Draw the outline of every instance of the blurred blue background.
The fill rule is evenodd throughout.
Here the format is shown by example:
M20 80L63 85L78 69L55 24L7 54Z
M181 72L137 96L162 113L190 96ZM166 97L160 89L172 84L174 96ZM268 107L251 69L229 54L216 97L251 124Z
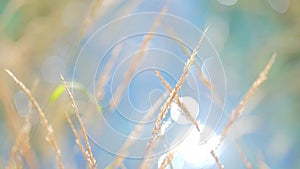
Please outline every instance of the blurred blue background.
M243 97L266 64L273 53L277 53L276 61L270 72L267 80L256 93L244 110L243 114L236 122L224 143L220 156L221 161L225 168L245 168L234 142L238 143L249 161L254 168L272 168L276 169L287 168L300 168L299 159L300 155L299 144L300 132L299 120L300 84L299 76L300 68L300 2L291 0L265 0L241 1L237 0L187 1L139 1L135 0L95 1L67 0L63 1L43 2L36 0L22 1L0 0L0 69L9 68L29 87L34 86L35 81L39 82L33 93L46 112L49 119L53 126L57 136L66 168L85 168L84 160L75 142L69 126L65 121L64 112L71 111L68 99L64 97L53 103L48 102L52 93L60 83L59 74L64 74L67 80L72 80L74 65L77 55L90 36L99 28L112 21L121 17L144 12L159 12L167 4L168 9L167 13L184 19L202 31L209 25L207 36L215 48L224 69L226 84L226 96L225 109L221 122L216 131L221 131L228 120L232 111ZM28 112L28 101L24 95L20 94L19 90L1 69L0 87L0 166L6 166L12 147L24 121L24 117ZM54 154L44 139L43 129L38 124L38 118L32 118L34 130L31 134L31 155L26 156L37 159L30 164L24 163L24 168L35 168L31 166L41 168L54 168L56 162ZM93 92L92 82L78 77L91 77L88 69L94 66L84 56L81 63L84 68L79 66L79 73L75 80L84 84L87 89ZM103 168L113 160L114 156L92 144L99 168ZM124 48L130 53L139 47L142 37L138 37L128 42ZM126 25L111 32L126 29L133 27L146 27L153 24L146 19L141 25ZM80 108L86 109L86 98L79 93L75 93ZM128 168L136 168L137 160L129 159L124 161ZM100 47L85 51L87 56L97 56ZM162 43L160 38L153 40L151 47L163 46L172 47ZM129 125L125 129L123 125L115 126L128 135L133 127ZM108 42L110 37L115 36L108 33L99 42ZM101 103L105 112L109 101L104 99ZM106 115L119 124L117 115ZM190 36L199 39L200 34L190 35L192 31L185 31ZM175 84L172 78L167 78L173 88ZM108 97L111 97L110 89L106 88ZM183 64L174 72L181 72ZM181 64L174 61L174 68ZM88 123L88 130L94 130ZM215 164L210 168L218 168ZM106 142L112 139L107 137Z

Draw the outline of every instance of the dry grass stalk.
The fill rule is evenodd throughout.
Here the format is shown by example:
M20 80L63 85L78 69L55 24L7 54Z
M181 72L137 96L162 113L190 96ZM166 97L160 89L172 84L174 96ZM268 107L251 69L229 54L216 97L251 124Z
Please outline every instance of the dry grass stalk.
M26 152L31 149L29 134L31 130L32 124L31 126L30 118L32 115L32 104L29 103L29 111L27 115L25 117L25 123L22 127L20 134L17 136L16 141L12 148L10 156L8 162L8 166L7 164L6 169L13 168L11 167L13 160L13 158L14 160L16 155L19 151L22 154L29 165L34 168L38 168L34 165L35 167L32 166L31 162L26 155ZM34 91L38 83L37 79L34 83L33 88L32 86L31 91Z
M155 156L151 156L155 153L155 151L158 146L160 142L158 141L161 139L161 135L158 135L153 142L151 148L150 146L149 150L144 152L143 157L147 157L143 159L140 164L138 168L141 169L146 169L151 167L147 167L150 165L148 164L152 164L151 159L153 162L153 158L151 158ZM148 157L145 156L147 155Z
M159 168L160 169L164 169L169 165L170 165L174 157L174 152L170 151L172 152L168 152L168 153L165 158L164 158L162 163Z
M198 124L194 117L193 117L185 105L182 101L181 102L177 93L175 97L176 102L181 109L185 114L188 119L193 123L199 132L200 132L200 129ZM171 94L172 90L172 89L168 82L163 78L159 71L154 69L154 71L156 75L161 81L169 91Z
M156 120L155 125L152 132L152 137L146 148L145 152L147 152L150 148L152 146L153 142L157 140L157 134L160 132L161 128L161 123L165 116L167 111L171 105L171 104L173 100L184 83L188 75L189 70L195 59L196 55L197 55L201 44L204 39L205 35L206 31L207 33L208 27L203 33L203 34L193 52L191 56L188 60L183 70L183 72L180 78L175 87L172 91L168 99L163 106L160 113L159 114L158 118Z
M29 125L25 124L22 128L21 132L20 133L16 139L16 141L13 147L12 148L8 163L6 167L6 169L8 169L12 168L13 162L17 153L19 152L23 154L23 150L24 152L25 148L28 149L30 148L29 138L28 136L30 131L31 125L31 124Z
M44 112L43 111L40 106L36 100L33 96L30 90L19 80L17 78L10 70L6 69L5 70L9 76L13 79L18 86L22 89L29 99L34 107L36 108L41 118L42 123L43 127L47 130L47 134L46 139L54 149L56 154L56 158L58 162L58 165L60 169L63 169L62 159L61 158L61 154L57 144L52 126L49 124Z
M240 157L241 157L241 159L244 164L246 168L247 169L252 169L252 165L251 164L248 160L242 149L238 143L236 142L234 142L235 146L236 147Z
M265 161L263 156L262 152L258 152L260 153L257 153L258 167L258 169L270 169L270 168Z
M139 169L145 169L149 168L149 164L153 164L153 158L151 158L151 155L154 154L156 148L159 144L158 140L161 138L162 142L163 145L166 151L170 148L168 146L166 142L166 141L163 136L164 133L160 133L162 134L158 136L157 139L150 150L148 152L148 158L144 159L141 163L139 167ZM173 150L168 152L168 154L166 156L163 160L163 161L168 159L166 158L170 158L171 152L172 154L172 159L169 159L171 160L167 162L167 164L162 164L160 165L165 165L166 168L167 165L170 165L170 168L173 169L172 160L173 160L173 156L176 150L175 149ZM162 126L162 128L166 128L172 123L164 123Z
M60 76L63 84L67 92L72 104L73 110L74 108L75 115L79 123L83 136L87 149L88 160L90 167L95 168L97 167L96 162L96 161L93 156L89 142L88 138L87 133L83 124L83 122L79 114L79 110L77 106L73 96L68 87L67 84L62 75Z
M123 93L129 83L131 78L135 72L136 69L139 64L143 58L146 52L146 50L155 34L155 30L158 28L162 21L164 16L165 15L167 11L167 7L166 6L162 9L161 13L158 18L157 17L152 27L149 32L151 32L150 33L146 35L140 47L140 49L138 53L134 56L127 72L126 73L122 83L121 84L116 90L116 91L110 103L110 109L112 110L116 109L115 108L119 103Z
M126 1L124 5L123 4L121 9L120 7L116 14L116 16L119 16L117 17L128 15L130 13L134 13L134 12L136 9L143 1L137 0L134 0L130 1Z
M149 147L148 152L146 150L144 153L144 158L147 154L150 158L152 154L153 155L156 149L159 144L160 137L161 138L165 138L163 137L167 128L172 124L171 121L166 121L168 122L163 122L163 125L162 123L160 131L153 141L154 145L153 143L151 147ZM165 149L168 149L166 144L164 139L163 141L162 139L162 143Z
M190 51L188 50L180 40L175 37L177 37L176 34L173 29L169 28L168 27L168 31L175 39L175 40L184 54L189 58L191 55ZM199 62L195 62L195 65L197 69L198 75L200 79L204 84L205 86L211 90L212 90L213 86L212 85L204 76L201 70L201 66L197 63Z
M110 166L112 168L117 168L123 164L124 157L127 153L127 151L130 147L136 141L133 139L127 139L125 143L122 146L118 154L120 154L123 156L117 156L115 160L114 160ZM156 110L158 110L159 106L163 103L165 95L167 94L167 91L157 100L156 101L150 109L142 119L141 121L148 121L153 115ZM130 135L129 138L134 138L138 137L142 130L143 125L137 125L134 130Z
M210 150L212 151L210 153L215 160L217 164L219 169L224 169L224 167L221 163L214 150Z
M222 101L223 102L212 83L209 82L204 76L202 72L202 71L201 67L198 62L195 62L195 66L197 70L197 74L199 78L208 89L212 91L212 92L216 98L216 102L220 105L222 105ZM173 29L169 28L168 27L168 32L172 35L179 46L184 54L189 58L191 55L190 51L187 48L177 37L176 34Z
M100 7L102 6L103 0L96 0L96 2L92 5L90 11L89 9L89 13L83 22L83 26L81 27L79 35L79 39L81 39L86 31L90 26L96 17L97 12Z
M151 159L151 155L153 155L157 147L158 147L160 138L164 138L163 137L165 133L165 131L171 124L171 122L169 121L166 122L161 125L161 127L160 131L151 142L151 144L148 143L145 151L144 152L143 156L144 158L147 154L149 158L145 158L141 163L139 167L139 169L147 169ZM166 150L169 148L167 146L165 140L163 140L163 145Z
M120 52L122 47L121 45L117 45L114 49L112 53L112 55L110 59L107 64L106 64L104 68L104 72L99 76L101 78L98 81L96 88L96 98L97 100L101 100L103 99L105 95L105 91L104 88L111 76L110 75L111 71L116 60L119 55Z
M14 138L17 138L19 131L21 127L21 121L19 117L20 117L18 113L16 111L11 105L12 104L11 101L13 99L12 94L13 96L12 91L9 90L9 85L6 80L5 78L0 78L0 84L1 88L0 92L1 104L3 108L4 112L3 113L6 123L6 129L11 133ZM0 76L3 77L2 73L0 70ZM6 72L5 73L6 75Z
M221 144L225 138L229 130L232 125L240 115L244 109L244 108L250 99L257 90L262 83L267 79L267 76L274 62L275 62L276 54L273 54L271 58L266 66L259 76L252 85L251 87L245 96L241 101L238 106L234 109L228 123L227 124L221 134L220 143L218 144Z
M198 53L198 51L208 29L206 29L203 34L193 52L191 56L188 60L185 66L182 74L174 89L172 91L167 101L162 108L161 112L160 112L159 116L156 121L155 126L153 130L152 134L158 133L159 132L160 124L164 117L165 117L166 113L170 106L173 100L184 83L187 78L190 68L194 62L195 58Z
M148 148L149 144L149 142L147 146L148 150L144 152L143 156L144 158L140 163L138 167L138 169L146 169L150 168L149 165L151 161L152 156L151 158L151 156L155 151L156 148L159 144L160 135L156 136L151 145L152 146ZM145 156L148 155L148 157Z
M127 167L122 163L120 167L122 168L120 169L127 169Z
M75 127L72 121L67 113L65 114L67 119L67 120L69 124L76 139L76 143L79 147L82 153L88 164L89 164L89 163L90 159L89 161L87 154L86 153L86 151L82 143L79 135L76 129L75 128Z

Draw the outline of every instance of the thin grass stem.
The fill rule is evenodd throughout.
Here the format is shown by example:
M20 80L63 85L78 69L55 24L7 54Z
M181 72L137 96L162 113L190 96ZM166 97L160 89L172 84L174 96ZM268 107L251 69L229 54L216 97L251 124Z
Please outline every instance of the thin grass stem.
M61 155L60 150L58 147L54 133L52 126L49 123L45 115L45 114L36 100L33 96L30 90L14 75L10 70L6 69L5 70L7 73L14 81L24 92L27 96L40 115L43 127L47 130L47 134L46 139L54 149L56 154L56 158L58 162L58 167L61 169L63 169L63 165Z

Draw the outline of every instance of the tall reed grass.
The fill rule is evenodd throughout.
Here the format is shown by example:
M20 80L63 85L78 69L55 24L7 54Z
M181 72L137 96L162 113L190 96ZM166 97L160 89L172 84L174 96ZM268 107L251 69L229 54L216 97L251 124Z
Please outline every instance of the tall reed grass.
M184 85L191 67L195 64L198 71L198 77L209 90L215 93L215 88L203 75L199 64L195 60L208 29L206 28L200 38L197 44L191 54L186 50L183 45L178 44L187 56L187 60L183 68L182 73L174 88L164 79L159 70L153 69L156 76L166 88L165 92L152 106L140 121L147 121L160 109L158 116L155 118L155 122L151 134L151 138L144 151L143 158L140 162L138 168L144 169L149 168L156 168L151 162L151 157L155 151L164 132L164 130L169 124L163 123L163 119L165 118L172 103L176 103L185 114L186 118L195 126L200 134L201 132L199 125L195 118L190 113L187 105L180 100L179 93L180 89ZM93 145L81 116L80 111L72 93L62 75L61 82L68 96L69 101L79 126L79 132L66 109L64 122L68 123L75 138L75 141L86 163L82 168L89 168L94 169L104 162L100 159L96 161L95 150L93 150ZM35 108L39 115L41 123L46 134L45 138L54 151L57 162L58 169L67 168L63 160L64 156L73 156L72 153L65 152L61 153L61 148L64 144L58 139L50 121L42 107L34 96L32 90L38 90L33 88L30 90L20 79L13 74L11 70L5 69L6 73L14 82L27 96L33 108ZM6 163L6 168L36 168L43 167L35 164L29 161L33 159L29 152L34 151L33 141L30 134L33 128L30 119L32 115L30 112L26 117L25 121L17 135L15 142L11 149L9 158ZM124 74L121 85L117 87L116 91L109 104L109 112L113 112L119 104L124 92L136 70L138 66L142 61L148 47L155 34L156 29L160 26L165 14L167 13L167 7L165 6L149 30L150 33L146 35L140 45L139 51L133 58L128 70ZM225 168L215 151L216 151L223 142L232 126L242 114L246 105L266 79L271 68L275 61L276 54L274 54L269 61L240 102L232 112L229 120L221 133L219 144L216 148L211 150L211 155L214 159L219 169ZM120 168L125 168L124 161L130 148L135 142L134 138L138 137L141 133L142 129L142 125L137 125L131 132L119 150L118 154L114 155L113 159L106 168L109 169ZM111 77L111 72L118 57L121 51L121 46L117 46L113 52L112 56L104 68L104 73L100 74L99 80L96 86L96 100L101 101L106 97L105 88ZM96 0L89 11L86 18L83 22L82 26L79 30L79 39L82 39L95 20L97 11L101 10L102 0ZM176 152L176 148L167 152L162 162L158 168L163 169L172 166L172 161ZM242 161L247 169L251 169L255 167L248 160L240 145L236 142L235 144ZM264 161L261 156L260 164L260 168L264 168ZM20 159L19 154L25 159L26 163ZM169 95L165 101L166 94L170 94ZM218 95L218 101L222 102ZM103 138L108 140L111 138ZM167 145L164 146L167 150Z

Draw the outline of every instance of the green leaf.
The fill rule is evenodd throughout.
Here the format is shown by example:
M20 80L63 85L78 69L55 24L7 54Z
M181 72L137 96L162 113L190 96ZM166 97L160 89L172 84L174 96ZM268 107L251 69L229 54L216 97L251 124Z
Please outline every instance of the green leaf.
M63 85L60 85L57 87L56 88L52 94L50 98L50 102L52 102L52 103L56 101L62 94L63 92L64 94L65 89Z
M68 81L67 86L71 89L77 90L88 96L89 100L95 104L97 111L101 112L102 111L102 107L98 104L95 101L93 95L81 84L77 82L69 82ZM59 97L65 92L65 88L63 84L58 85L52 93L52 94L50 98L50 102L52 103L56 102Z

